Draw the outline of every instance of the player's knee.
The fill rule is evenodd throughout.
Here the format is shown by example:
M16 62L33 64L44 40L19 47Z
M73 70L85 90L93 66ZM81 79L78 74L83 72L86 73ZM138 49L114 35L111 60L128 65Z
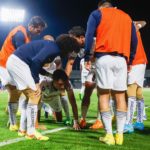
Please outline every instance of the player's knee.
M9 90L10 101L13 102L18 102L21 94L21 92L16 89L13 89Z
M143 99L142 88L138 88L136 95L137 100L139 100Z
M136 97L137 84L136 86L136 84L132 84L128 86L127 93L128 97Z
M31 89L27 89L23 91L25 96L29 99L29 103L37 105L39 102L41 98L41 97L40 93L39 95L36 95L35 91Z
M97 89L98 91L98 95L108 95L109 97L110 93L110 90L108 89L102 89L98 87Z
M89 89L93 89L95 87L95 83L90 82L86 81L85 83L85 87Z

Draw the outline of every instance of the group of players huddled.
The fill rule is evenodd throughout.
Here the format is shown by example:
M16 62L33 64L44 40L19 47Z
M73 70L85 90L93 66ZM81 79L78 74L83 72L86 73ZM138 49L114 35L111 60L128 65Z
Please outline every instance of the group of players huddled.
M123 133L132 133L135 129L144 130L143 120L145 115L144 102L142 91L144 77L147 61L142 42L139 30L146 25L146 21L133 21L128 14L113 6L110 0L101 0L98 4L98 8L91 13L88 19L86 31L80 26L75 26L70 29L67 34L61 34L56 39L50 35L46 35L40 40L36 40L32 41L32 37L40 34L47 26L46 22L39 16L32 17L27 27L20 25L11 30L5 40L0 52L0 76L2 83L8 91L9 96L7 109L9 114L9 131L18 131L18 136L23 136L27 139L47 140L50 138L41 134L35 129L40 127L39 123L41 109L44 109L46 115L53 115L57 122L62 122L62 107L66 117L65 124L72 124L69 109L68 98L71 105L73 114L73 129L78 130L83 129L87 126L86 117L90 102L90 98L94 89L97 88L98 105L97 106L97 119L94 124L89 128L96 129L104 128L106 132L105 136L99 138L99 141L109 145L123 145ZM77 56L81 58L81 78L82 86L80 96L82 101L81 106L81 120L78 119L78 110L72 86L69 80L73 65ZM115 138L112 128L112 119L116 119L116 127ZM18 127L16 118L17 111L21 112L20 123ZM133 124L133 118L137 107L137 121Z

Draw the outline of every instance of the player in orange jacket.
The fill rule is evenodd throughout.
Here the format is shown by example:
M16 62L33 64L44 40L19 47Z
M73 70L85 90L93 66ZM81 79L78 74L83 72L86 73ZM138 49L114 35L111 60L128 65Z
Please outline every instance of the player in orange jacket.
M134 23L136 28L138 40L138 42L136 54L134 59L132 65L130 72L128 74L128 92L127 90L128 97L128 108L126 124L124 128L124 132L127 133L127 132L130 133L134 132L134 128L140 130L144 130L143 118L144 106L144 101L142 91L144 79L145 72L146 68L146 64L148 63L146 55L144 49L141 37L139 30L140 29L146 25L146 22L144 21L135 21ZM137 103L137 119L136 123L132 124L133 122L133 118L136 106Z
M104 0L99 3L99 8L91 13L88 20L87 24L85 48L86 55L84 60L87 61L87 64L90 63L89 58L90 50L92 46L93 40L94 35L96 35L96 46L94 51L95 53L96 61L95 65L96 69L96 78L98 89L99 106L102 118L106 132L106 137L100 137L100 141L105 143L109 145L115 145L113 144L122 145L123 143L123 132L124 126L126 119L126 115L127 109L125 97L125 92L127 89L127 63L131 65L136 52L137 40L136 31L131 19L129 15L122 11L113 7L111 3L106 0ZM117 129L116 138L113 137L112 128L112 117L109 105L110 91L115 95L117 109L116 113Z
M26 43L30 42L33 36L40 34L46 26L47 26L45 22L42 18L38 16L33 16L35 17L32 17L27 27L25 27L21 25L14 28L8 35L5 40L1 50L0 53L0 76L2 83L6 88L9 94L8 107L9 116L10 128L8 128L12 131L18 130L18 126L16 124L16 113L18 106L18 101L21 94L16 88L11 81L11 79L6 68L6 63L8 58L17 48Z

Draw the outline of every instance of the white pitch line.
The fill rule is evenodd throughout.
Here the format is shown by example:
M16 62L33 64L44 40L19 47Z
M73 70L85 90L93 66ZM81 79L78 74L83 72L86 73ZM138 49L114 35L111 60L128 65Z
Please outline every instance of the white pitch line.
M7 145L8 145L22 141L27 140L23 137L19 138L13 139L2 141L4 142L0 142L0 147ZM56 132L63 130L65 130L70 128L72 127L61 127L63 128L58 128L50 130L48 130L41 132L43 135ZM91 123L95 121L96 120L90 120L86 122Z
M0 147L11 144L15 143L26 140L23 136L22 138L18 138L14 139L6 140L2 142L0 142ZM50 133L58 132L59 131L68 129L70 127L61 127L63 128L58 128L50 130L44 131L41 133L44 135Z

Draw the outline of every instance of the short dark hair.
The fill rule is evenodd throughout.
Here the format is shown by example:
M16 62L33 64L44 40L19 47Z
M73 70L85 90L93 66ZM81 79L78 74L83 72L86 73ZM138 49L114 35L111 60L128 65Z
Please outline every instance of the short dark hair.
M61 56L63 57L70 53L75 52L73 53L78 53L80 50L80 46L76 39L72 37L71 37L67 34L63 34L59 35L56 39L56 43L60 49L61 51Z
M61 79L62 80L65 82L66 81L69 79L67 75L64 70L60 69L58 69L54 71L52 77L54 81L57 81Z
M112 4L111 0L100 0L98 4L98 7L104 6L105 8L107 6L108 7L112 6Z
M69 34L77 37L84 36L85 36L85 29L83 27L79 26L73 26L68 32Z
M31 25L35 27L42 26L40 27L46 28L47 27L47 23L39 16L35 16L31 18L28 25L31 26Z

